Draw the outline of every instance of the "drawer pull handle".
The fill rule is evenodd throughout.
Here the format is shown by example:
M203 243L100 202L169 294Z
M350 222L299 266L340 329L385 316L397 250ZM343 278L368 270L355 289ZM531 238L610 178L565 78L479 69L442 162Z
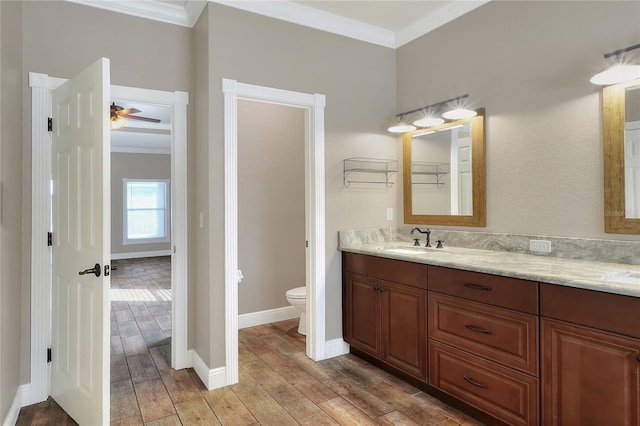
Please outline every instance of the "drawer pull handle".
M487 388L487 386L477 382L473 380L465 375L463 377L465 381L473 385L474 386L485 389Z
M485 334L489 335L493 334L491 330L481 328L470 324L466 324L465 327L470 330L476 332Z
M472 283L465 283L464 286L471 289L478 290L486 291L490 291L492 290L491 287L486 286Z

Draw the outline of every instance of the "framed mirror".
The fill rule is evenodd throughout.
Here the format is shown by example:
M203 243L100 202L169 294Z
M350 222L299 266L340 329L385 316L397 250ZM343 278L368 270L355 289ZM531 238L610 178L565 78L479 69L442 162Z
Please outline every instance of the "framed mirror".
M404 223L456 226L470 226L481 227L486 226L486 182L484 109L478 109L475 117L451 122L403 134Z
M627 234L640 234L640 79L630 81L607 87L603 89L603 126L604 158L604 225L606 233Z

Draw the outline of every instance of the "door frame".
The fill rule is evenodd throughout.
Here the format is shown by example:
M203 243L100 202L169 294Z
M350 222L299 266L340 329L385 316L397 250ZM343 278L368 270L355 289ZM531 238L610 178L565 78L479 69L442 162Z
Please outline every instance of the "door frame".
M238 383L238 286L239 282L238 253L237 142L238 112L237 103L238 99L272 103L305 109L306 132L305 145L305 192L306 238L308 242L306 279L307 283L307 327L306 350L307 356L317 361L325 358L325 217L324 118L325 94L308 94L242 83L232 79L222 78L222 90L224 97L224 186L225 264L225 353L226 385ZM209 182L212 187L218 182ZM215 152L212 146L210 152Z
M47 361L47 350L51 344L51 249L47 246L45 237L50 229L51 198L50 193L51 165L51 134L47 129L47 118L51 116L51 91L63 84L67 79L50 77L46 74L29 72L32 104L32 121L31 128L32 150L31 203L32 207L31 238L31 333L30 404L47 400L50 388L50 367ZM187 290L188 286L187 203L187 117L188 93L179 91L172 92L111 85L110 97L125 101L164 104L172 107L171 152L171 178L172 304L172 368L179 369L191 366L187 348Z

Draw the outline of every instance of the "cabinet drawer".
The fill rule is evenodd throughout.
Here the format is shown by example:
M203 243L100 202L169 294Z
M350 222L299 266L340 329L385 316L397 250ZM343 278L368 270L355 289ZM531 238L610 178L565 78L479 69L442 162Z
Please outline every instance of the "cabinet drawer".
M343 264L346 272L352 272L369 276L385 280L408 285L425 289L427 288L427 266L423 264L396 260L378 257L344 252Z
M511 425L537 425L539 408L538 397L538 380L529 376L498 365L442 344L429 340L430 372L430 383L445 392Z
M540 283L540 308L542 316L558 319L570 322L590 326L602 330L614 332L634 337L640 338L640 322L638 318L640 311L640 298L556 285Z
M449 344L533 375L538 377L538 318L534 316L451 297L429 292L429 319L428 323L429 337Z
M528 313L535 315L538 313L538 286L536 282L487 274L453 269L435 266L428 266L428 274L429 290L447 294L506 308Z

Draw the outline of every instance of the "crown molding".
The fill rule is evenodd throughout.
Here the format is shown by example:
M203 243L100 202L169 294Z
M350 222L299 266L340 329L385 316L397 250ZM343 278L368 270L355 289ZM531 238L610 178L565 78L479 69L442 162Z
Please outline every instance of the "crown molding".
M472 1L453 1L418 21L396 32L396 48L408 43L466 14L487 3L492 0L474 0Z
M395 32L372 25L316 9L289 1L249 1L227 0L210 0L211 2L258 14L304 26L328 32L390 48L396 48Z
M308 27L386 47L395 49L416 39L491 1L485 0L453 1L418 21L396 32L290 1L228 0L208 0L215 3ZM184 6L153 0L65 0L70 2L181 26L193 28L207 4L207 0L185 0Z
M129 1L127 0L66 0L70 2L98 8L115 12L181 26L192 28L195 24L207 4L207 0L186 0L183 7L170 3L148 0Z

